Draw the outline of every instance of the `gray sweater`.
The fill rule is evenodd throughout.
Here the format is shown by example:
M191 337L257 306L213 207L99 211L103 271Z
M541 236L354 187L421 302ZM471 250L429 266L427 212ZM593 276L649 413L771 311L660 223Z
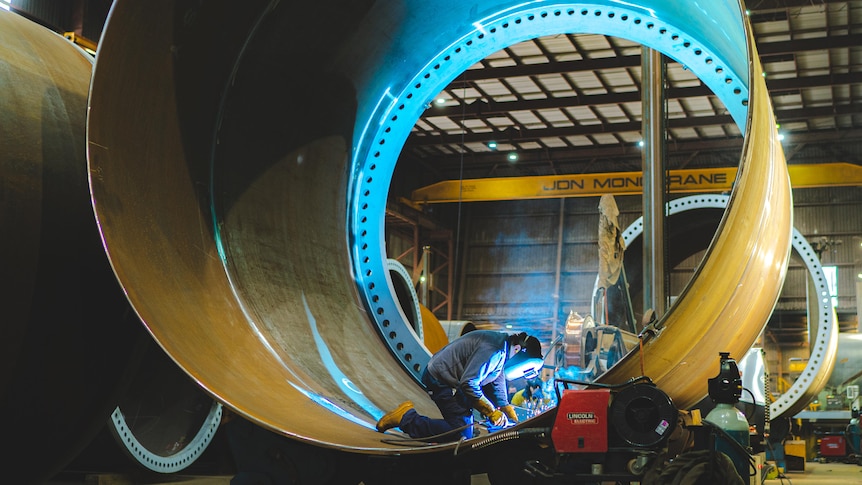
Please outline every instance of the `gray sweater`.
M475 401L479 400L483 395L483 387L487 391L485 394L495 406L499 407L508 404L505 374L502 371L507 358L509 348L507 334L489 330L477 330L468 333L454 340L432 356L427 367L428 373L438 382L461 391Z

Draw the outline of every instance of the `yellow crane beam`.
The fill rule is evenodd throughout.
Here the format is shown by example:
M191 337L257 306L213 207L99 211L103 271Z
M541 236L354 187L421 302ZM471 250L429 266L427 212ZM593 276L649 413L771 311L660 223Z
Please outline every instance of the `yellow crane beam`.
M597 196L605 194L624 195L641 195L643 185L642 172L629 172L519 177L509 177L443 181L420 188L412 192L410 202L417 205L438 203L510 200ZM862 166L842 162L810 165L788 165L792 188L808 188L832 186L862 186ZM671 193L704 193L729 191L736 178L738 167L672 170L667 175L668 187Z
M92 55L95 55L97 47L97 42L71 31L64 33L64 37L73 43L79 46L86 51Z

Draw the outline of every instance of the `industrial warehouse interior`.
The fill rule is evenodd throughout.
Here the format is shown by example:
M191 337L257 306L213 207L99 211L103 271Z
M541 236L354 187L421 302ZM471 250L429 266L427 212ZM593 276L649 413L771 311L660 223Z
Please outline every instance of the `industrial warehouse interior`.
M3 453L4 483L75 484L570 484L862 484L862 429L859 422L862 345L858 304L862 285L862 0L660 0L569 2L486 0L161 1L105 0L0 0L0 200L5 308L0 397L10 451ZM504 334L496 371L449 385L431 370L460 343L495 332ZM408 420L426 415L448 432L416 435ZM464 409L468 432L452 424L443 399ZM507 395L496 400L488 386L498 374ZM491 407L469 400L473 385Z

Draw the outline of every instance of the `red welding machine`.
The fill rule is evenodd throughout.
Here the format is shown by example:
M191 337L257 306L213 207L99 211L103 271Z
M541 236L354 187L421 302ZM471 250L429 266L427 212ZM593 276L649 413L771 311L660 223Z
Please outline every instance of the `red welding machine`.
M525 472L534 477L556 480L615 481L636 480L657 459L668 439L676 427L679 414L669 397L650 382L605 386L588 384L596 387L581 390L565 389L560 393L553 427L550 434L555 458L553 463L537 461L527 462ZM564 383L583 384L572 381L557 380Z
M598 389L596 390L567 390L563 391L552 431L552 439L557 453L568 453L591 452L603 453L608 451L608 408L610 401L610 389Z
M842 458L846 456L846 445L845 438L840 435L826 435L821 438L819 451L821 456L827 458Z
M652 384L636 384L614 391L610 389L564 390L561 396L551 438L558 453L606 453L610 447L635 447L650 448L665 441L675 427L678 414L669 397Z

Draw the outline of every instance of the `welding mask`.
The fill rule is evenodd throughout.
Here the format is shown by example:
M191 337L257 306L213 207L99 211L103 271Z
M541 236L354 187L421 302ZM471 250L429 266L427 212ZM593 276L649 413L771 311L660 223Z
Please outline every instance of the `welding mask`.
M506 377L509 381L521 378L535 378L539 373L544 363L541 352L541 345L537 338L525 335L518 344L522 347L520 351L508 359L504 367L504 372Z

